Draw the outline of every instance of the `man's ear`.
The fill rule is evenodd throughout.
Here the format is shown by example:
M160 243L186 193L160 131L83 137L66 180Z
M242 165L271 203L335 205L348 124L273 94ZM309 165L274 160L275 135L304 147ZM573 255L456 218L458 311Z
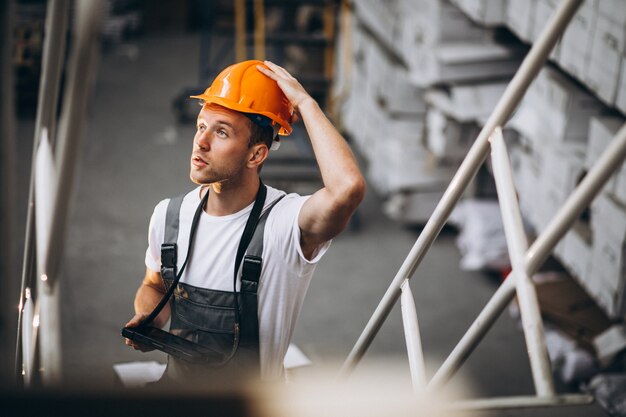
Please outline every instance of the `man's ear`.
M253 168L257 168L268 158L269 151L266 145L262 143L259 143L250 148L250 152L248 162L248 167Z

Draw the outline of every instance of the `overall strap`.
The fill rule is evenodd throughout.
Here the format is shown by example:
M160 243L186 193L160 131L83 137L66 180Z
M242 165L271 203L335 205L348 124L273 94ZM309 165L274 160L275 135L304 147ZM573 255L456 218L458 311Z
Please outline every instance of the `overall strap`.
M167 207L165 224L164 239L161 248L161 273L164 279L174 280L176 276L177 262L177 238L178 238L180 210L185 194L170 199Z
M284 196L284 195L274 200L260 218L253 236L249 244L247 252L244 258L242 267L241 290L246 292L257 293L262 266L263 243L265 226L269 214L274 207Z
M176 271L177 255L177 247L176 242L178 231L178 227L176 227L174 242L169 242L162 244L162 257L161 261L162 265L162 274L173 274L174 280L160 301L154 309L140 324L140 326L147 325L154 320L169 300L175 289L186 266L192 251L193 240L202 211L208 199L209 192L208 191L202 199L195 212L192 222L188 245L188 250L184 261L179 272ZM176 217L176 226L179 223L178 218L180 210L180 205L177 210L173 206L171 210L169 204L166 216L167 221L170 215ZM170 204L177 204L177 198L170 200ZM164 262L168 262L164 271ZM171 230L169 236L171 239Z

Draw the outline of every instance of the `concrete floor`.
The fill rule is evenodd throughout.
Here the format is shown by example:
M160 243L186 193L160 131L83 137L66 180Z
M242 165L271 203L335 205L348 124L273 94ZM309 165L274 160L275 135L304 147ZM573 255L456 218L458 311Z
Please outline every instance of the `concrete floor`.
M196 84L199 40L194 34L139 38L108 52L102 57L86 127L68 234L63 282L63 354L65 377L68 384L113 385L117 383L112 367L114 363L164 358L159 353L141 354L125 347L119 334L120 328L132 315L132 300L143 275L148 222L154 205L163 198L175 195L194 186L188 180L188 160L194 128L189 125L177 125L170 103L184 88ZM305 303L293 340L313 362L313 367L339 366L346 357L416 239L420 231L406 228L387 219L381 212L379 199L370 188L359 213L361 227L355 231L347 231L337 238L318 268ZM452 233L443 233L418 269L412 283L430 376L448 354L495 289L495 283L483 274L459 271L459 256ZM473 397L531 395L533 390L522 334L506 312L460 371L459 377L470 389ZM403 364L395 377L409 384L408 367L399 310L396 306L364 358L363 363ZM482 415L517 416L605 416L597 404L585 407L491 412ZM29 160L33 121L21 120L19 127L21 160ZM27 178L23 175L20 201L26 201Z

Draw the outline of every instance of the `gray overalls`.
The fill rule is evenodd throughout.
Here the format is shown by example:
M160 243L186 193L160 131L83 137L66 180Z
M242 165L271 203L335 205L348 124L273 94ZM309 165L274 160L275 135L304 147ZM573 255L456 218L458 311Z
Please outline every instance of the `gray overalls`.
M171 321L170 332L191 341L209 348L217 352L216 359L209 363L191 363L169 356L164 380L191 382L195 379L206 382L208 378L218 376L230 378L244 374L260 375L258 307L257 293L262 265L263 239L265 224L270 211L280 199L278 199L261 215L267 191L266 187L261 183L254 205L247 222L236 256L233 283L233 291L212 290L198 287L177 281L190 258L188 255L178 274L175 245L177 241L180 209L184 195L171 199L167 208L164 241L161 250L161 273L167 290L176 283L170 303L171 311ZM239 267L243 258L240 292L236 292L235 288ZM192 226L188 252L191 253L197 218ZM196 218L205 205L209 192L207 191L196 212Z

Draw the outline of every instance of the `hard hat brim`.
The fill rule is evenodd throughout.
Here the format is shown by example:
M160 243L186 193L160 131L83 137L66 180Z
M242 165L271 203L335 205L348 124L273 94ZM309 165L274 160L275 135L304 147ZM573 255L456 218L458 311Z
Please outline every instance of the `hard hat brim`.
M206 103L213 103L229 109L243 113L250 113L259 114L268 117L280 126L278 134L282 136L287 136L292 133L292 128L289 123L278 116L274 114L267 112L251 111L251 109L238 103L218 97L213 96L202 93L204 94L190 96L190 98L202 100Z

